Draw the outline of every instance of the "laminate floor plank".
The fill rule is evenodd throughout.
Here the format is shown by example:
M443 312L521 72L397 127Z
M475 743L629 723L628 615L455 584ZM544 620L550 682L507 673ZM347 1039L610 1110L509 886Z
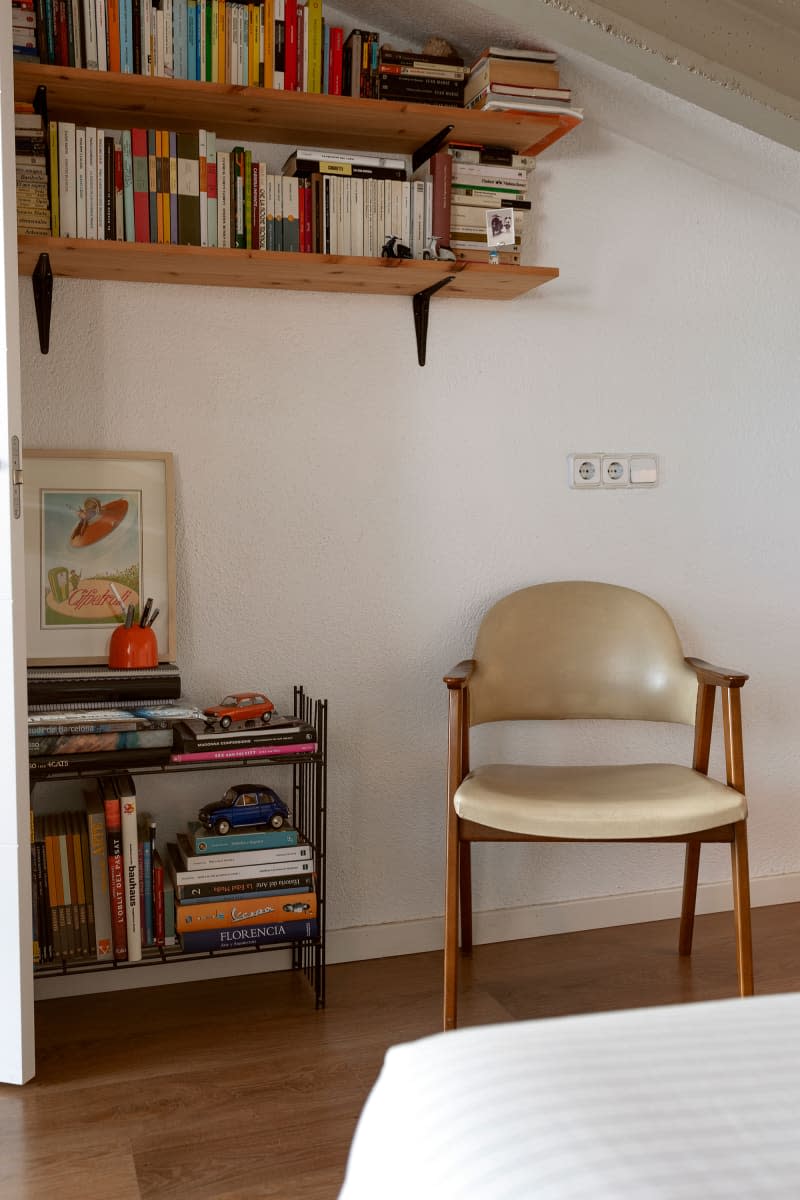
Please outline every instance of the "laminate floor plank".
M441 1017L441 952L329 966L327 1009L318 1012L302 975L275 973L43 1002L37 1005L37 1077L23 1088L0 1087L0 1200L336 1200L357 1118L390 1045L439 1032ZM726 997L737 994L732 915L728 913L697 918L693 958L682 961L677 954L677 921L665 921L481 946L461 962L459 1025L466 1025ZM800 903L753 910L756 986L759 993L800 990Z

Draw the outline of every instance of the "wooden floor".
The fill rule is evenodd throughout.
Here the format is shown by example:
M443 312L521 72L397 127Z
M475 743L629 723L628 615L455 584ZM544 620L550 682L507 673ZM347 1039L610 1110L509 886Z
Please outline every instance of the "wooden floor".
M93 997L44 1002L37 1006L37 1078L24 1088L0 1087L0 1198L12 1200L336 1200L356 1119L389 1044L434 1033L439 1029L441 954L435 953L329 967L327 1009L318 1013L303 978L285 974L153 988ZM732 996L736 989L732 917L726 914L698 918L692 962L677 959L677 922L669 921L478 947L462 973L460 1024L464 1025ZM800 990L800 904L756 909L753 914L757 992Z

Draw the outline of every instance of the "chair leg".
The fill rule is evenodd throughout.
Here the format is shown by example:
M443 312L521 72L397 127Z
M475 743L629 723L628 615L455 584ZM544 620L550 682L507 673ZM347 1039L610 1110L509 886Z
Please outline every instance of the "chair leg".
M458 819L454 811L449 811L448 818L446 868L444 950L443 1027L445 1031L456 1028L457 1015L459 891L459 864Z
M471 954L473 945L472 916L471 863L471 846L470 842L462 841L460 845L460 907L461 929L461 948L463 953Z
M697 889L701 844L698 840L693 840L686 843L682 906L679 933L679 956L690 956L692 948Z
M746 822L740 821L734 825L734 840L731 846L734 912L736 934L737 966L740 996L746 996L754 994L749 875Z

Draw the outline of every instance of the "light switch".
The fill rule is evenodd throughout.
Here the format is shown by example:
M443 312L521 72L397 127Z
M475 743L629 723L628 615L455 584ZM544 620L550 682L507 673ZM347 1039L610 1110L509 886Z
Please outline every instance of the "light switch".
M658 461L656 456L642 455L630 457L630 486L656 486L658 482Z

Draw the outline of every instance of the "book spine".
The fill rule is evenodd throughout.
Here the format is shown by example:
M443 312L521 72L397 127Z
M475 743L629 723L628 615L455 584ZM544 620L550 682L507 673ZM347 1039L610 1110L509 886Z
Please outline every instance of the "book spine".
M185 953L233 949L246 945L255 945L294 940L318 938L319 930L318 920L307 920L253 924L230 929L215 929L187 932L180 935L181 945Z
M119 732L91 733L80 733L71 735L39 736L29 738L28 748L31 755L71 755L85 753L142 748L167 747L172 744L172 729L145 729Z
M192 872L213 869L242 868L255 865L262 867L312 859L313 851L311 845L301 845L249 851L237 851L223 854L195 856L185 835L178 835L178 842L180 849L182 862L186 869ZM177 882L187 882L179 878Z
M177 753L170 756L170 761L176 763L180 762L205 761L219 761L227 759L236 759L293 755L297 754L316 753L318 743L312 742L279 745L257 746L239 749L228 749L216 751L203 751L184 753Z
M109 874L107 862L107 843L104 811L97 801L88 808L86 818L89 862L91 877L94 916L95 952L98 961L105 961L113 958L113 950L110 901L109 896Z
M176 933L198 929L230 928L256 923L262 920L270 921L293 922L314 919L317 913L317 898L315 892L293 893L287 897L276 894L272 896L253 899L240 898L187 905L176 904Z
M212 855L216 853L229 853L241 850L256 850L298 845L299 833L293 829L265 830L218 835L195 828L189 839L195 854Z
M150 837L149 821L143 820L139 832L139 836L141 872L140 876L142 904L141 906L142 918L141 924L143 945L150 946L154 944L154 903L153 880L153 849Z
M216 898L225 899L233 899L239 896L254 897L261 894L306 892L310 890L313 876L310 871L305 873L285 874L271 877L221 881L216 883L204 881L182 885L175 883L175 898L183 903L195 903ZM194 877L202 873L194 872Z
M142 933L140 917L140 887L136 797L132 782L129 776L114 778L119 793L121 812L121 825L127 952L128 961L140 961L142 956Z
M158 850L153 850L153 908L154 940L155 944L160 946L165 944L165 888L164 867Z
M113 781L109 780L104 786L103 800L107 843L106 847L109 885L108 891L110 904L111 931L113 958L117 961L124 961L127 957L126 908L124 892L123 849L121 822L121 809L119 797L113 792Z
M76 125L71 122L59 121L58 126L58 169L60 237L77 237L77 200L75 166L76 144ZM28 689L28 699L30 703L36 702L36 696L31 694L30 683Z
M217 247L218 213L217 149L216 144L216 133L209 131L206 136L206 148L207 152L206 163L207 199L207 245Z
M103 162L103 188L101 193L99 182L98 187L99 194L103 196L103 235L106 240L117 240L117 190L115 144L113 136L104 136L102 144Z

